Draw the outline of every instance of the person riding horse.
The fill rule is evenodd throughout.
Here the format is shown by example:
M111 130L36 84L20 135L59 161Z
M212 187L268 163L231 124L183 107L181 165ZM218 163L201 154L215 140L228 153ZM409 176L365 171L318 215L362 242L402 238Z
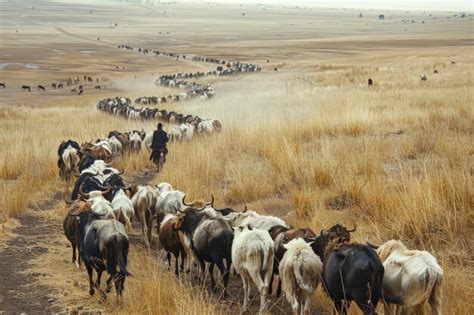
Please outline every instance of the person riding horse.
M169 136L168 135L162 128L163 127L162 123L158 123L157 128L158 129L154 131L152 141L151 147L152 151L150 158L155 164L159 162L160 153L163 152L164 154L164 158L163 162L165 162L168 151L166 144L169 140Z

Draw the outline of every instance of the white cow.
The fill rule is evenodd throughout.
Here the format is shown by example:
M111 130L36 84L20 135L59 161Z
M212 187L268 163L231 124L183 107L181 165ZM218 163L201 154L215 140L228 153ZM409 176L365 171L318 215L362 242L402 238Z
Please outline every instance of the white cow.
M112 154L114 157L120 154L121 154L123 148L122 147L122 143L114 136L111 137L107 139L107 140L110 147L112 151Z
M63 167L61 171L62 171L63 178L67 181L69 181L74 173L75 173L78 165L80 161L79 153L77 149L73 148L72 146L68 146L62 153L61 158L63 161Z
M395 240L391 240L379 246L367 243L375 248L384 266L385 270L383 282L383 288L384 294L392 296L400 296L403 300L403 305L398 306L392 305L386 305L386 314L394 314L395 308L397 308L397 314L418 314L423 313L423 306L428 301L431 307L432 314L441 314L441 287L443 276L443 270L439 265L436 258L426 251L412 250L407 249L401 241Z
M169 132L169 137L171 141L177 141L181 140L182 136L181 130L179 126L175 126L171 128Z
M289 227L288 226L285 221L280 218L272 216L261 215L254 211L250 210L245 210L242 212L235 212L230 214L226 217L231 223L233 227L243 226L246 225L250 225L254 228L268 231L274 226L280 225L285 227Z
M297 315L311 314L311 299L316 289L319 284L323 265L320 258L314 252L310 246L305 240L299 238L291 240L289 243L283 245L286 251L279 265L279 273L283 289L286 295L288 302L292 305L293 313Z
M126 227L129 233L132 229L131 221L132 221L135 214L133 204L130 199L125 192L124 189L120 188L116 192L112 201L111 205L114 212L115 216L119 222L123 223Z
M156 207L157 198L156 191L151 186L147 185L148 186L137 186L136 191L131 200L136 214L140 221L142 225L142 236L146 245L149 251L152 237L152 232L151 227L156 214L155 205Z
M250 286L252 282L256 285L260 293L260 313L265 310L267 303L268 288L273 270L274 252L274 243L270 235L267 231L256 229L249 229L249 225L234 228L235 232L232 247L232 262L236 270L240 275L242 279L244 292L244 311L247 310L250 300Z

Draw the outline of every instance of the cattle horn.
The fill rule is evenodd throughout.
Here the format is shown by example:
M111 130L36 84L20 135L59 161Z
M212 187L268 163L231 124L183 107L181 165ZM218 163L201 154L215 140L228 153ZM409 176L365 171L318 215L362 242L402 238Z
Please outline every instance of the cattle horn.
M248 211L248 209L247 205L245 205L244 210L241 212L246 213L244 212Z
M82 189L83 189L83 185L81 184L79 191L79 196L80 194L83 198L88 199L89 197L89 193L84 193Z
M210 207L213 207L214 201L214 197L211 193L211 201L205 204L212 206Z
M70 205L74 203L74 201L70 200L69 200L66 198L64 198L65 203L68 205Z
M124 168L121 168L121 170L117 169L120 171L116 174L118 175L120 175L124 174L125 170Z
M377 249L381 246L370 242L369 241L367 237L366 241L367 245L368 245L373 248L376 249Z
M188 207L192 207L193 205L192 204L188 204L185 202L186 194L184 194L182 200L183 205L187 206Z
M110 186L109 185L105 191L102 191L102 196L103 196L111 192L112 191L112 187Z
M356 226L355 223L353 229L349 230L346 231L350 232L355 232L356 230Z

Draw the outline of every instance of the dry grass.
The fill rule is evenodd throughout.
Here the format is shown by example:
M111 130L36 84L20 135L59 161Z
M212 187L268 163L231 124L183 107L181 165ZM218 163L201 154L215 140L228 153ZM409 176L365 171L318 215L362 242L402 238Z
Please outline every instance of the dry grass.
M473 62L472 53L459 49L457 58L465 62L454 67L445 66L438 77L431 76L427 82L421 82L417 75L448 58L445 53L421 55L422 61L402 55L361 58L357 67L345 63L324 64L302 82L294 72L283 76L265 74L246 78L236 84L236 89L204 104L199 102L187 104L185 110L205 116L219 118L223 123L225 131L214 137L205 137L172 145L167 165L156 181L167 181L189 194L191 198L206 198L213 192L220 207L225 204L241 209L245 203L257 210L283 216L294 225L309 226L315 230L337 223L357 224L356 240L363 241L367 235L376 242L399 237L412 248L427 249L438 257L445 271L443 311L448 314L472 314L473 256L472 238L474 213L473 164L474 149L472 139L474 131L472 80ZM43 198L62 185L57 178L56 149L61 140L69 138L87 140L102 136L114 129L151 128L151 123L130 122L98 113L89 102L72 106L37 108L2 108L0 114L2 156L0 162L0 177L2 189L0 220L5 221L20 214L32 200ZM204 314L233 312L218 305L210 304L205 292L181 284L162 268L161 262L147 256L138 248L132 252L130 270L138 275L129 280L122 310L109 305L109 310L119 312ZM149 165L144 154L122 159L117 163L132 173ZM376 68L375 86L370 89L365 87L366 76ZM330 305L319 292L317 301L330 311Z

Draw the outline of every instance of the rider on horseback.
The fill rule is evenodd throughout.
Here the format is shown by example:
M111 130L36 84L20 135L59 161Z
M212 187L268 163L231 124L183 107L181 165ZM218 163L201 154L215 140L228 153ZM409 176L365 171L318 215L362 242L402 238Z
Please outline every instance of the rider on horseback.
M162 123L158 123L157 128L158 129L154 131L152 141L151 147L152 151L150 158L150 160L151 160L156 163L159 159L161 151L164 155L164 163L166 160L166 156L168 152L166 145L166 144L169 140L169 136L168 135L162 128L163 127Z

